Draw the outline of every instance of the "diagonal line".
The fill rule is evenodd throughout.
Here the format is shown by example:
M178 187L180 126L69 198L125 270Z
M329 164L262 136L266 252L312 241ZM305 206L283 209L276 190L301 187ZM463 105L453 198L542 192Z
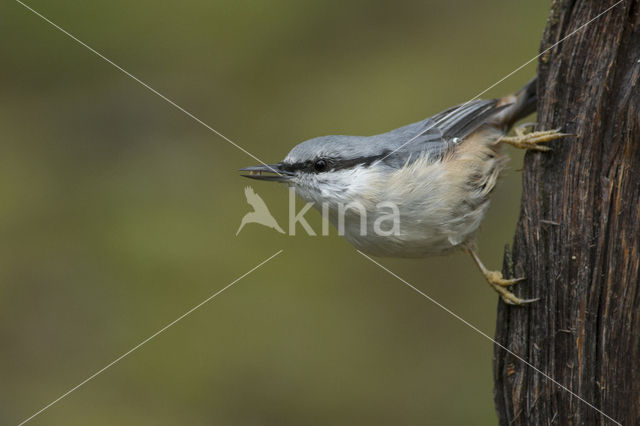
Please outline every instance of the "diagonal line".
M534 61L566 40L576 34L623 2L625 0L620 0L603 11L587 22L579 27L575 30L547 48L515 69L511 72L488 87L461 105L449 114L455 113L459 109L478 99L487 92L495 87ZM420 132L409 140L383 157L378 161L382 161L391 155L404 147L435 126L435 122L426 129ZM445 119L447 116L442 118Z
M611 417L595 406L578 395L526 360L495 340L477 327L437 301L390 270L361 251L357 250L364 257L379 267L434 304L482 336L489 340L502 349L535 371L554 384L570 394L585 404L616 424L622 426L622 424Z
M106 370L126 357L154 338L168 329L223 292L265 264L283 252L281 249L230 283L190 309L180 316L166 325L150 336L145 339L129 350L121 355L105 366L91 375L81 382L30 416L19 423L18 426L22 426L76 390L102 373Z
M233 141L223 134L212 127L178 104L131 73L108 58L55 23L28 5L19 0L14 0L18 3L48 23L61 32L102 59L138 83L151 92L167 102L172 106L185 114L189 117L215 134L232 145L268 168L273 172L280 175L280 173L251 153Z
M587 22L579 27L575 30L561 39L544 50L539 54L529 60L486 89L479 93L475 96L469 101L467 103L477 99L484 94L511 76L519 71L523 68L560 44L566 40L584 29L593 22L598 19L623 2L625 0L619 0L619 1L603 11Z

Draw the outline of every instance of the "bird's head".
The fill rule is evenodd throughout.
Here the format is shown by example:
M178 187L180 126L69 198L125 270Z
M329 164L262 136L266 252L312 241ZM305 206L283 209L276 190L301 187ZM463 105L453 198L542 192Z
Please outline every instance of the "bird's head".
M259 180L279 182L295 187L297 193L306 200L319 204L325 202L331 203L336 202L348 203L357 199L359 195L367 192L367 186L379 167L384 167L380 161L388 154L388 150L381 149L380 145L367 140L367 137L353 136L326 136L308 140L299 144L292 149L282 162L275 164L248 167L240 170L249 172L245 177Z

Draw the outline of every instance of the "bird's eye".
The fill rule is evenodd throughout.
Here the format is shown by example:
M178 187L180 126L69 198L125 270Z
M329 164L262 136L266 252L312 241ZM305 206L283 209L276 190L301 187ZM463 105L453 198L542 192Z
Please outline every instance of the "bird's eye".
M325 160L319 159L320 160L316 160L314 164L314 168L316 172L320 172L324 171L327 167L327 164Z

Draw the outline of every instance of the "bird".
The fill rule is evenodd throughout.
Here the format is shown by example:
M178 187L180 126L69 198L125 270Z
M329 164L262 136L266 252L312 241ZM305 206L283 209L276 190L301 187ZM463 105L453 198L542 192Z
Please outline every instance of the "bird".
M247 223L257 223L272 228L281 233L285 231L279 226L274 217L273 217L265 203L259 195L255 193L252 187L247 186L244 191L247 202L251 207L252 205L254 211L248 213L243 216L241 223L236 233L236 237Z
M523 305L538 299L522 299L511 292L510 287L526 278L504 278L501 272L487 269L478 255L474 236L488 209L492 193L508 159L500 148L506 144L526 150L549 152L550 148L542 143L573 135L555 130L536 131L534 122L514 128L516 135L508 136L515 123L536 111L537 99L537 77L515 93L501 98L485 100L477 99L449 108L431 117L384 133L371 136L332 135L310 139L296 145L281 162L243 168L244 176L253 179L283 183L295 189L296 194L319 210L328 212L328 219L355 248L370 255L388 257L419 258L462 250L469 253L489 284L506 304ZM380 221L391 214L395 214L393 232L381 229Z

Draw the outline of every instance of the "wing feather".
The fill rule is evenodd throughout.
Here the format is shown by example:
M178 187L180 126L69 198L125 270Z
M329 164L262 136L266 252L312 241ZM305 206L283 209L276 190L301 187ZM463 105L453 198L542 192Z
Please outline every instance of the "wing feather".
M471 133L487 122L488 118L499 112L508 105L497 107L497 100L478 100L456 106L438 114L432 118L440 129L442 131L443 137L451 139L456 138L463 139Z
M387 133L370 137L372 143L389 148L389 154L383 158L388 165L400 166L406 162L421 156L427 155L435 161L440 158L462 140L480 127L491 122L490 118L509 105L497 106L497 100L477 100L452 107L428 119L399 128Z

